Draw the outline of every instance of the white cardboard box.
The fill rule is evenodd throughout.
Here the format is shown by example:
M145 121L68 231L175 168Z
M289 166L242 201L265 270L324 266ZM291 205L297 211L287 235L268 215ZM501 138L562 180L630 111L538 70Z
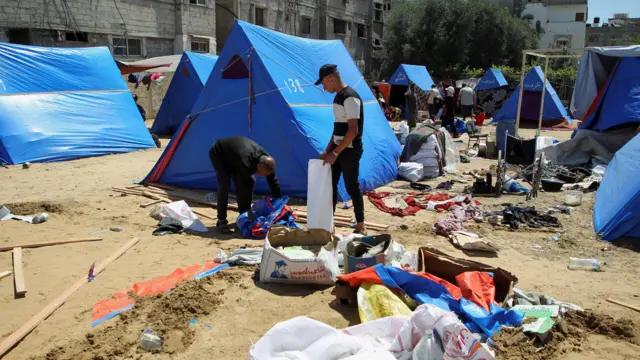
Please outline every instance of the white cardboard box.
M338 239L326 230L320 229L310 229L306 231L299 229L290 229L282 227L275 227L269 232L265 240L260 270L260 282L272 282L296 284L308 284L331 285L335 282L328 268L327 257L333 257L334 250ZM317 245L324 247L315 259L291 259L276 248L280 247L298 246ZM335 270L340 271L337 267L337 259L335 259Z

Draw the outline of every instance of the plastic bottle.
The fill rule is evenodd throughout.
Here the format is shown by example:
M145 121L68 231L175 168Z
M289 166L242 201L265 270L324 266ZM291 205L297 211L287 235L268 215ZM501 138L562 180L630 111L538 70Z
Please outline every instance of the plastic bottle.
M48 218L48 214L46 213L42 213L33 218L32 223L34 224L38 224L46 222Z
M412 353L412 360L439 360L443 359L444 354L442 350L441 345L435 340L434 334L432 330L426 330L422 338L418 343L414 349Z
M583 259L571 257L570 262L568 268L572 270L580 270L597 271L601 271L602 267L606 262L591 258L593 259Z
M140 347L147 351L154 353L160 352L162 349L162 338L156 333L152 330L146 328L141 335L139 343Z

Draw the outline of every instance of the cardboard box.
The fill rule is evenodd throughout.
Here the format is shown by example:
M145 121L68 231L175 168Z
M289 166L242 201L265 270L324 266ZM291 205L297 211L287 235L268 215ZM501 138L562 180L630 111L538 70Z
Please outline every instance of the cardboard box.
M496 289L495 301L501 305L505 303L512 292L514 287L518 280L517 277L506 270L474 261L452 257L434 248L421 247L418 251L419 271L429 273L448 281L453 284L456 284L456 276L465 272L472 271L491 272L494 276L494 282Z
M312 229L306 230L277 227L271 229L265 240L260 270L260 282L271 282L297 284L333 285L334 281L322 261L316 259L292 259L276 248L295 246L322 246L327 252L333 252L337 247L338 238L327 231L322 229Z
M378 244L384 244L383 251L375 256L364 258L359 258L354 252L355 249L353 245L353 241L347 243L344 255L344 273L346 274L365 269L366 268L371 267L377 264L386 264L392 244L391 236L384 233L383 235L369 236L354 239L354 241L360 241L376 247Z

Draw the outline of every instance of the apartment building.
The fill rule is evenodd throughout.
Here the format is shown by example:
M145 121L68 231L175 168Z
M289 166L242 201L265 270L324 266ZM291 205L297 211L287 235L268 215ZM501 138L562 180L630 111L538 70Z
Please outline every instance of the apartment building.
M216 19L216 30L218 51L222 48L232 29L234 20L238 19L271 29L296 36L317 39L337 39L342 40L362 72L369 74L374 66L372 59L372 50L380 46L383 28L384 6L383 0L217 0Z
M599 25L600 19L594 19L594 23L587 28L587 46L612 46L619 45L622 43L627 44L635 42L640 36L640 18L630 18L628 13L623 13L619 14L614 14L613 18L608 19L608 22Z
M205 53L215 53L217 47L215 34L216 8L215 0L18 0L0 0L0 41L30 45L66 47L109 46L116 58L132 60L181 53L186 50Z
M539 49L558 48L568 47L571 48L583 48L585 45L586 34L587 6L587 0L527 0L527 3L522 14L522 17L529 20L530 26L537 31L540 37L539 44Z

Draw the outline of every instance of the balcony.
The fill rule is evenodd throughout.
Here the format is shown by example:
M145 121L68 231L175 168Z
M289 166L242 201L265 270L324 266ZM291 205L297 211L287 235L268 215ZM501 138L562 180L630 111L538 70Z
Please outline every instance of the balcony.
M547 5L583 5L587 6L587 0L547 0Z

